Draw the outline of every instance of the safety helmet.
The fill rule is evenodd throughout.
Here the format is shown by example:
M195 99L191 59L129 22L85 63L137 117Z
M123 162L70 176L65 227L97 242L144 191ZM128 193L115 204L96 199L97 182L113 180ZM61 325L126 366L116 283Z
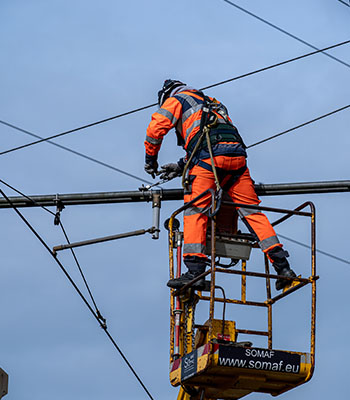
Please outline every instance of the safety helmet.
M168 80L165 80L162 88L158 93L158 103L160 107L170 95L170 94L173 90L174 89L180 86L186 85L182 82L177 80L166 79Z

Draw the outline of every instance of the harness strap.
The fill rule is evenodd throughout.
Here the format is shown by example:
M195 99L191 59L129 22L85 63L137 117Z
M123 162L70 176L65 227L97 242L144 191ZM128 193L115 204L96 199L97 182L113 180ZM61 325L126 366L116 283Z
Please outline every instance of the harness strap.
M202 92L198 91L203 97L204 101L203 105L199 131L196 135L197 139L192 152L189 154L188 152L188 160L184 168L182 178L182 184L185 190L188 185L188 180L187 173L190 166L193 158L195 154L201 145L203 140L208 128L208 123L210 119L210 99L206 96ZM208 146L211 144L208 142Z
M227 124L220 124L220 123L210 130L210 142L212 146L220 142L237 142L241 144L245 149L246 147L240 135L235 127ZM188 155L191 155L200 135L200 130L190 141L188 145L186 150ZM207 143L203 142L202 143L199 148L200 149L207 147Z

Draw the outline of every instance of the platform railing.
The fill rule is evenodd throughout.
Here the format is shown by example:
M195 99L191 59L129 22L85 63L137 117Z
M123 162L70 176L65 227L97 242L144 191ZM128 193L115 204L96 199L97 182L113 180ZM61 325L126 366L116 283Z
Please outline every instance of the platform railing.
M215 216L210 217L211 233L211 268L178 290L171 289L171 299L170 350L170 357L171 362L179 356L174 353L175 299L178 299L186 293L193 283L208 275L211 275L211 288L209 296L204 295L199 291L197 294L199 300L210 301L209 313L208 343L213 339L212 322L214 318L214 313L215 303L221 303L260 307L267 309L267 323L268 327L267 331L260 331L245 329L236 329L236 334L244 334L266 336L268 341L268 348L272 350L272 310L273 304L309 284L312 286L311 295L311 313L310 344L311 368L309 376L307 380L311 378L313 372L315 360L316 303L316 281L318 277L316 274L316 246L315 207L312 202L305 202L293 210L235 203L229 203L233 208L242 207L259 211L266 211L277 213L286 214L272 223L274 227L294 216L302 216L310 218L311 238L311 275L307 278L298 277L294 278L289 278L270 273L270 267L266 254L265 257L265 273L246 271L246 261L242 261L241 270L217 267L215 263L215 243L216 235ZM241 294L240 299L232 299L215 296L215 277L216 273L228 274L241 276ZM211 196L211 213L214 214L216 204L215 199L215 193L211 188L188 203L181 207L172 214L169 221L169 253L170 279L174 278L174 262L173 257L174 241L173 222L175 217L194 203L206 195ZM265 278L266 282L266 300L262 302L256 301L250 301L246 299L246 293L247 277ZM271 292L271 279L283 279L300 283L294 285L282 293L272 297ZM182 317L180 329L185 329L186 323L182 314ZM306 207L310 208L309 212L303 211ZM184 356L182 347L182 353L180 350L180 356Z

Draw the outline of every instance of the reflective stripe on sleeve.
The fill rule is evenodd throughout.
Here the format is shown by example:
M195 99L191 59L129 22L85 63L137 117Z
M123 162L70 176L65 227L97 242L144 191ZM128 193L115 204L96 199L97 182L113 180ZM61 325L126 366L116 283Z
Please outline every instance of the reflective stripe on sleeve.
M203 244L199 243L185 243L183 248L183 252L184 254L191 253L197 253L201 254L205 252L205 247Z
M272 246L280 243L277 236L272 236L270 237L265 239L259 242L259 245L260 247L263 251L266 250Z
M146 137L146 142L156 145L160 144L162 143L162 139L158 139L147 136Z
M156 112L159 114L165 117L170 120L170 121L174 126L177 123L178 119L169 111L163 108L161 108Z

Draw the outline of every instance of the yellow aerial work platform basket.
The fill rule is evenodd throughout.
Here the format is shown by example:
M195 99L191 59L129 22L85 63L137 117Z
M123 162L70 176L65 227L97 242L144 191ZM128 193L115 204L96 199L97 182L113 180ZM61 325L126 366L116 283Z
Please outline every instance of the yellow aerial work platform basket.
M247 208L285 214L271 225L277 225L295 215L309 217L311 221L311 277L284 278L290 282L281 294L271 297L271 280L284 277L270 274L268 260L265 255L265 272L248 272L246 267L252 247L258 247L251 234L237 234L237 217L234 210L242 205L224 200L218 213L215 212L216 200L214 191L210 189L174 212L168 222L170 275L171 279L181 274L181 261L182 235L175 217L203 196L211 196L212 200L211 211L209 211L207 252L211 257L211 268L179 290L171 289L170 360L170 381L173 386L180 386L178 400L210 400L223 399L232 400L239 399L253 392L269 393L276 396L310 380L313 374L315 362L315 325L316 303L316 277L315 240L315 208L312 202L307 202L293 210L243 205ZM279 300L293 293L308 284L311 286L311 306L310 349L309 353L273 349L272 340L272 306ZM260 331L238 328L236 321L225 321L225 309L227 305L236 305L263 308L267 310L267 331ZM217 273L239 277L241 285L240 297L235 299L226 298L224 288L214 285ZM246 299L247 277L255 277L264 279L266 283L266 299L262 301L250 301ZM201 301L209 301L209 319L203 324L196 324L195 317L196 304ZM238 342L237 337L243 334L263 336L267 338L267 348L256 348L249 342ZM192 283L210 274L210 283L209 294L192 288ZM217 303L223 304L223 319L214 319L214 310ZM229 258L233 261L228 265L218 264L217 256ZM241 260L241 269L229 269ZM310 207L310 212L302 211L306 207ZM216 294L217 289L221 290L222 296ZM174 258L174 248L177 254ZM176 273L174 266L176 258Z

